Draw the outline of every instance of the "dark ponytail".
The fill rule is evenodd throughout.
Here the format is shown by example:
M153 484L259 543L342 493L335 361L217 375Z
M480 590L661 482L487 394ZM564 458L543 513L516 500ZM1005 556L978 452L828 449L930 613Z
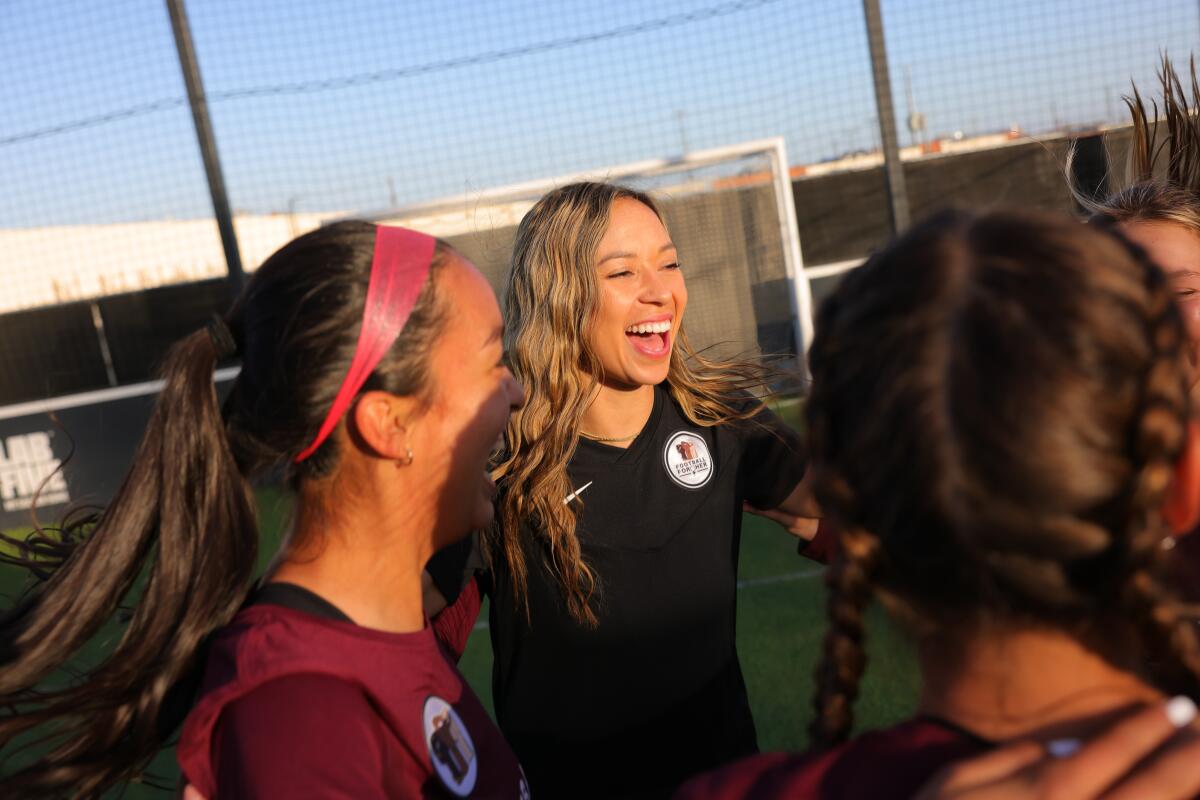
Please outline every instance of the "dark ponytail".
M96 796L120 781L136 778L185 717L198 678L200 645L209 634L229 621L244 601L254 575L258 535L251 479L282 467L294 488L331 473L338 462L338 437L331 437L298 468L291 461L312 440L342 381L355 349L373 256L375 225L341 222L298 238L270 258L253 276L216 337L204 329L173 347L161 371L165 382L130 471L107 510L65 524L47 552L54 553L47 578L0 622L0 744L5 747L0 796ZM442 320L434 289L436 273L451 251L439 244L428 281L400 338L363 387L409 396L427 390L426 354ZM106 628L118 606L129 609L114 649L62 689L39 686ZM223 407L219 407L213 379L216 362L233 344L240 352L243 367ZM32 763L12 764L30 743L46 752ZM46 571L43 558L29 565Z
M0 740L8 741L17 734L50 720L58 722L47 737L50 751L42 761L6 777L0 785L5 796L42 794L68 789L85 797L128 775L129 765L145 762L158 748L162 730L172 731L182 719L160 719L169 691L191 672L200 641L217 626L228 621L243 600L254 569L257 538L252 493L233 459L212 382L217 353L207 332L201 330L174 346L163 367L165 383L130 471L112 503L44 587L0 623L5 665L0 672L0 698L5 705L31 708L24 713L0 717ZM31 689L98 633L117 604L132 605L132 614L115 648L77 686L45 692Z

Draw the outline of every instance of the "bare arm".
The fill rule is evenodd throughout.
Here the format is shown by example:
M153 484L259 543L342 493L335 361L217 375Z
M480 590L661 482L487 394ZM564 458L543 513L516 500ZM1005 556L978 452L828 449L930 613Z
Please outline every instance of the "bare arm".
M818 531L820 514L809 488L809 473L804 478L775 509L760 509L748 504L744 504L744 510L775 521L791 534L807 541L811 541Z

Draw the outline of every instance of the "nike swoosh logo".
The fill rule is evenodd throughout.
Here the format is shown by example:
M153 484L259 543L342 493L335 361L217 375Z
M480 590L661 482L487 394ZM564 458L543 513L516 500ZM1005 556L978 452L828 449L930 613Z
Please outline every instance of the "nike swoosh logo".
M568 504L573 500L577 498L588 488L595 482L590 480L588 483L576 489L564 498L563 503L564 505Z

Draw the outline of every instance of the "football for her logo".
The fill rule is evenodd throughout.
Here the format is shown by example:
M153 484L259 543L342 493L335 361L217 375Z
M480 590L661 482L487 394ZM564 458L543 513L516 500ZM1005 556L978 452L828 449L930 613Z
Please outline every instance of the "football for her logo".
M694 489L704 486L711 478L714 468L707 444L701 436L682 430L669 437L664 453L664 465L668 474L676 483L685 488Z

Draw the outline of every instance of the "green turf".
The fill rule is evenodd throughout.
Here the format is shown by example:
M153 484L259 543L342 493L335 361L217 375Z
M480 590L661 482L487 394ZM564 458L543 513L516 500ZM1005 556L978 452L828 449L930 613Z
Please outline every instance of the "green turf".
M749 515L745 517L739 575L738 647L763 750L802 749L806 744L805 730L810 719L812 679L824 626L824 600L820 566L797 555L795 540L771 521ZM918 677L909 647L876 609L869 616L869 665L857 708L858 728L870 728L889 724L911 713L917 693ZM460 667L487 706L491 708L491 656L487 630L478 628L471 636ZM276 548L287 517L288 502L282 493L269 490L259 493L263 538L259 567L263 569ZM7 603L25 581L23 573L10 567L0 567L0 593ZM171 751L166 751L154 762L153 773L170 784L177 776ZM167 795L146 786L131 786L122 796L130 798L159 798ZM102 655L104 641L96 641L84 655L89 660ZM794 419L796 411L793 407L784 413ZM102 640L111 640L114 628Z
M739 574L738 649L763 750L794 750L806 747L806 730L811 717L813 677L824 629L824 597L821 567L797 555L795 540L774 523L751 515L745 516ZM877 608L868 615L868 650L870 662L856 709L858 728L872 728L889 724L912 713L918 688L918 675L909 644L892 628ZM459 667L489 708L491 704L491 653L487 630L477 629L471 636ZM480 619L486 619L486 605Z

